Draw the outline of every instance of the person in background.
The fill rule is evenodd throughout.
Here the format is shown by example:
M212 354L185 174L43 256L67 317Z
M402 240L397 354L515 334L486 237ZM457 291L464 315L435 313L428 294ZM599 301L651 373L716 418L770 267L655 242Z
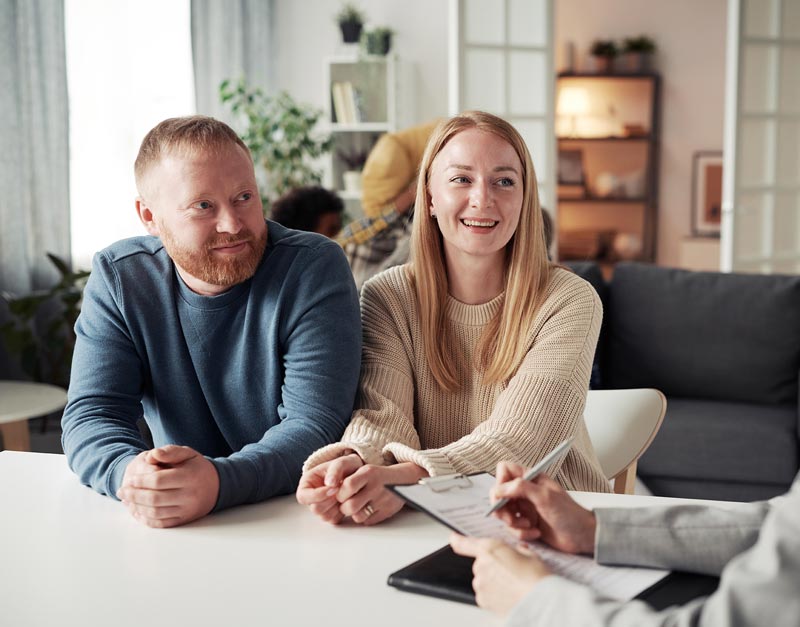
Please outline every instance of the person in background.
M336 193L318 186L296 188L288 192L276 200L272 205L270 212L270 216L272 220L288 228L304 231L315 232L331 238L340 232L342 227L342 215L344 211L344 204Z
M543 475L529 482L522 479L526 469L518 464L500 463L496 471L497 484L491 497L512 499L497 514L523 542L539 540L563 552L591 555L601 564L644 566L722 576L718 590L708 597L656 612L641 601L619 602L600 597L587 587L552 574L532 551L512 547L495 540L471 538L453 534L451 544L456 553L475 558L473 584L478 605L508 618L508 625L515 627L581 625L620 627L665 627L674 625L720 627L797 627L800 619L800 472L786 495L767 502L745 503L732 510L701 505L631 508L600 508L592 512L581 507L553 480Z
M387 484L413 483L422 477L493 470L499 461L506 459L533 465L566 437L575 436L574 445L554 473L559 483L570 489L606 491L610 489L595 456L582 415L602 314L599 298L588 282L548 261L542 216L532 159L519 133L508 122L485 112L468 112L441 123L432 134L422 160L417 188L411 264L388 269L364 284L361 297L364 344L360 391L351 423L340 442L321 448L306 460L296 499L324 520L335 524L348 516L358 524L375 524L393 516L403 503L383 487Z
M69 465L81 481L99 492L120 499L137 520L152 527L169 527L189 522L213 511L294 491L304 461L316 448L339 439L352 413L360 366L361 330L357 292L340 246L319 235L294 231L264 220L250 152L232 128L210 117L192 116L165 120L146 134L135 162L136 211L149 235L120 241L96 254L78 320L68 402L62 421L62 443ZM137 420L144 417L156 446L151 449L137 429Z
M362 205L364 217L345 227L335 239L344 249L358 288L368 279L384 269L407 263L409 256L411 210L415 199L417 171L427 142L437 124L437 120L395 132L382 135L368 155L362 173Z

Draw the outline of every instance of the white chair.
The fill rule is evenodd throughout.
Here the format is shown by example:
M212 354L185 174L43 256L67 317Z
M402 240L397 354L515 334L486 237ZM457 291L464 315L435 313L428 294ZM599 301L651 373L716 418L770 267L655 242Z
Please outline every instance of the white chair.
M666 398L659 390L650 388L641 389L589 390L584 415L590 438L605 475L610 480L614 479L614 493L633 494L637 463L638 459L647 449L655 437L662 423L666 410Z

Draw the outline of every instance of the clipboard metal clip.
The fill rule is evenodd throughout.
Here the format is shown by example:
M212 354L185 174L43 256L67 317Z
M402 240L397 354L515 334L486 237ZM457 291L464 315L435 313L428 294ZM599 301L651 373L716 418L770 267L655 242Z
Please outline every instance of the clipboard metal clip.
M441 476L424 478L419 480L419 484L427 486L432 491L436 493L445 492L455 488L462 489L468 488L473 484L467 475L461 474L451 474Z

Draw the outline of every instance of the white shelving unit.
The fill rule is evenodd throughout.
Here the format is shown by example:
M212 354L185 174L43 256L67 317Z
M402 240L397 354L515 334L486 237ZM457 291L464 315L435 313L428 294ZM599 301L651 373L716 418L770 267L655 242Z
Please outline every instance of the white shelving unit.
M382 134L394 131L413 120L413 115L409 90L401 90L398 86L406 80L401 76L406 70L394 54L383 56L362 55L330 58L325 61L326 117L334 142L326 169L326 186L336 190L345 202L348 213L352 219L362 216L359 190L345 190L343 174L349 169L339 153L353 154L359 152L366 155ZM338 106L334 94L334 87L337 83L340 87L340 94ZM350 99L349 106L343 107L342 97Z

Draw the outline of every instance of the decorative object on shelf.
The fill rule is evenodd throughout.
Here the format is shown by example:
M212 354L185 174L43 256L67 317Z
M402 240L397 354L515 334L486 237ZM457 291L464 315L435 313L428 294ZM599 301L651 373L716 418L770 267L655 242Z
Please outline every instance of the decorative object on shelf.
M556 111L558 116L568 119L570 123L568 133L562 136L574 137L578 136L578 131L577 118L588 114L590 110L590 103L588 93L585 88L576 86L565 86L559 90Z
M615 234L611 247L616 258L625 261L631 261L637 259L641 253L643 244L640 236L635 233L621 232Z
M568 41L563 44L563 64L561 72L566 73L571 73L575 71L575 45L573 41Z
M624 138L625 137L644 137L648 134L648 130L641 124L637 123L623 123L622 128Z
M719 237L721 228L722 180L723 157L721 151L699 151L694 153L693 159L692 182L692 235L700 237Z
M343 43L357 43L360 39L365 19L365 15L357 6L352 3L345 3L340 10L336 17L336 20L341 30Z
M320 185L323 173L311 163L331 150L332 142L330 135L318 131L316 127L324 112L307 105L298 103L285 91L275 96L267 96L259 88L249 88L244 78L235 83L225 79L219 87L221 102L228 104L244 129L240 135L252 154L259 180L265 216L272 200L297 187Z
M336 151L337 157L346 164L347 169L342 174L344 191L353 194L358 194L361 190L361 171L370 151L357 149L347 150L340 149Z
M560 149L558 155L558 183L568 185L585 185L585 177L584 173L582 151L578 149Z
M614 59L618 54L618 50L617 46L613 40L595 40L592 45L590 51L590 72L601 74L607 74L612 72Z
M656 50L656 46L654 40L645 35L641 35L633 38L626 38L623 43L623 47L618 66L619 70L625 73L642 74L648 73L652 71L652 57Z
M362 38L364 47L367 54L385 56L391 49L393 30L387 27L375 27L377 28L365 31Z
M601 172L596 176L593 188L594 195L599 198L605 198L624 197L624 187L618 177L614 174L610 172Z
M646 190L646 182L644 169L638 169L618 176L618 180L621 196L632 199L643 198Z

